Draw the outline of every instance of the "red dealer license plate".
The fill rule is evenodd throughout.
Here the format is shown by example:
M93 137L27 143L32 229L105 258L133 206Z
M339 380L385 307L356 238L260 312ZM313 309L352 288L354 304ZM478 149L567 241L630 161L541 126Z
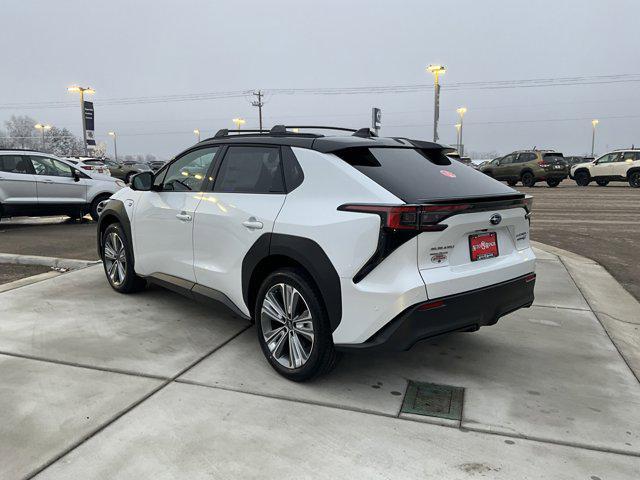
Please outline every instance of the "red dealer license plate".
M469 236L469 244L471 261L476 261L496 257L499 255L496 232L487 232L485 233L474 234Z

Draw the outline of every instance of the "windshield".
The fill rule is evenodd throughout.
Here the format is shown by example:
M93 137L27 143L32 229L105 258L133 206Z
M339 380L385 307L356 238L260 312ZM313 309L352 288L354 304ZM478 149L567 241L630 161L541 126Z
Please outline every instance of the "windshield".
M356 147L336 152L336 155L370 178L390 192L408 203L421 203L435 200L508 195L519 194L515 190L458 161L449 159L439 151L422 150L403 148L370 148Z

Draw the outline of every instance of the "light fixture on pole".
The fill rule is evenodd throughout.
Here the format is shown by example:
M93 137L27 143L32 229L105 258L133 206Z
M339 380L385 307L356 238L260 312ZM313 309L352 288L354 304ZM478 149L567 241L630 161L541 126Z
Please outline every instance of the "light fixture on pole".
M89 155L88 154L86 132L85 107L84 109L84 94L94 94L95 90L90 87L71 86L66 89L70 92L76 92L80 94L81 117L83 134L83 143L84 147L85 155Z
M38 123L33 127L41 131L42 139L42 147L43 153L45 150L45 131L50 129L52 128L50 125L46 124L42 124Z
M461 123L456 123L455 126L457 132L456 139L456 149L460 155L460 139L461 127L462 127Z
M460 156L464 156L464 147L462 142L463 128L463 119L464 115L467 111L467 107L461 107L456 110L459 115L460 119L459 124L460 125L459 130L459 138L458 143Z
M599 121L600 120L595 119L591 121L592 125L592 137L591 154L592 158L594 156L595 138L596 126L598 125Z
M429 65L426 70L430 72L434 75L434 120L433 139L434 143L438 141L438 134L437 129L439 117L439 102L440 90L439 75L446 73L446 68L441 65Z
M108 135L113 137L114 151L115 160L117 163L118 158L117 153L117 137L116 132L112 131L108 132Z
M233 122L236 126L237 130L240 130L242 125L243 125L247 122L242 118L236 118L232 119Z
M199 129L194 129L193 132L197 137L198 143L201 141L201 133Z

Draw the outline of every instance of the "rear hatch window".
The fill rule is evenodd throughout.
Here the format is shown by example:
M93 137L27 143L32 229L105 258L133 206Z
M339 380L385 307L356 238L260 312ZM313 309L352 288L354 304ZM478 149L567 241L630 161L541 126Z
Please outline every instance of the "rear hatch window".
M407 203L422 203L435 201L489 197L522 196L518 192L463 163L447 158L440 150L423 150L407 148L356 147L333 152L340 158Z
M559 164L566 165L567 162L564 158L562 153L555 152L553 153L544 153L543 156L545 163L552 164Z

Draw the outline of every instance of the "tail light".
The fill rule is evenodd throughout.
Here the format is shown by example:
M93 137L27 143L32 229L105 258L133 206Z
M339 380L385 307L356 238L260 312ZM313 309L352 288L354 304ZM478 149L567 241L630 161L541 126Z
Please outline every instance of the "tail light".
M539 160L538 163L539 166L544 168L550 165L550 164L547 163L543 160Z
M81 168L85 170L92 170L93 168L92 166L84 165L82 165Z
M441 231L447 228L447 225L438 223L455 214L473 207L469 204L437 205L404 205L400 206L347 204L339 207L338 210L365 213L370 213L379 215L382 221L382 226L387 229L392 230L431 231Z
M524 208L529 215L532 211L533 203L533 196L527 194L523 200Z

